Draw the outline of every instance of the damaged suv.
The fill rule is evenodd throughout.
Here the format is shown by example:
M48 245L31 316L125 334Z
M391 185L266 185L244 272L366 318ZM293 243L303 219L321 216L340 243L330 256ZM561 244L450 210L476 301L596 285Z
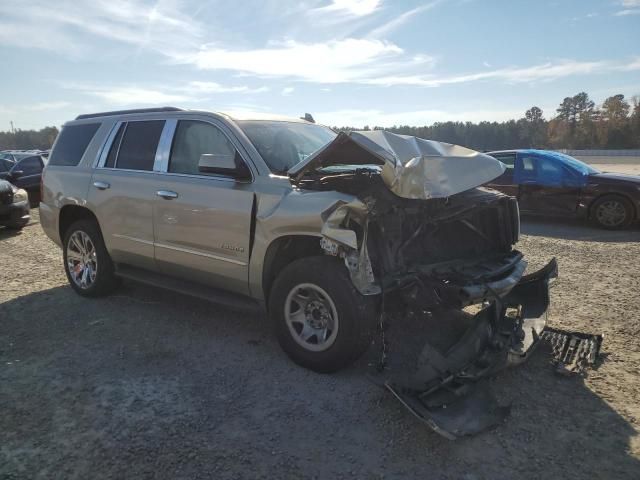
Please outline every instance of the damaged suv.
M63 250L64 268L72 289L84 296L106 295L124 277L237 306L252 304L267 310L282 348L294 362L318 372L333 372L350 364L370 348L381 367L380 382L429 425L449 437L484 428L503 413L487 403L487 417L462 427L442 413L451 395L472 399L483 393L468 393L477 379L525 358L544 330L549 280L556 276L555 260L539 271L525 276L526 261L515 247L520 230L517 200L480 186L504 173L504 165L492 157L457 146L379 131L340 133L306 120L234 118L224 114L164 108L81 115L64 126L55 144L44 177L40 216L43 229Z

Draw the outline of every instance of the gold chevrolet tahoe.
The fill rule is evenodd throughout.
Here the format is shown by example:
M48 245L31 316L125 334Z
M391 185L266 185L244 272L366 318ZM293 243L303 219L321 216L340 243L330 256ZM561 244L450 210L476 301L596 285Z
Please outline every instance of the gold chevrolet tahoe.
M487 400L482 390L471 386L500 368L523 360L540 339L549 302L548 285L558 270L554 259L540 271L525 275L526 261L517 249L519 218L517 200L480 186L504 173L504 165L494 158L462 147L379 131L340 133L314 123L312 119L238 118L223 114L166 107L81 115L65 124L55 143L43 179L40 218L45 233L62 248L66 275L73 290L86 297L109 294L123 277L238 307L255 306L267 313L282 348L295 363L319 372L332 372L345 367L369 350L378 367L380 383L421 419L448 438L483 429L507 414ZM473 421L465 422L449 408L454 398L468 404L464 411L476 411ZM477 415L476 402L484 403L486 415Z

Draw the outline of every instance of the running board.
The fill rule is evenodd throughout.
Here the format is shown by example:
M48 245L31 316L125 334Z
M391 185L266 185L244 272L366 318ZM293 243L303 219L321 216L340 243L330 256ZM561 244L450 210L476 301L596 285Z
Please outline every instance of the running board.
M123 278L155 287L169 290L189 296L198 298L228 307L236 310L256 312L261 310L260 304L249 297L221 290L216 288L185 280L180 279L156 272L150 272L146 270L119 264L117 264L115 274Z

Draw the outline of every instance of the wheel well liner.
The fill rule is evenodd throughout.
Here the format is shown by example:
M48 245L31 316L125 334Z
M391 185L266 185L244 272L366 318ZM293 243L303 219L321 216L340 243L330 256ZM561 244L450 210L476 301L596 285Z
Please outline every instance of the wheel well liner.
M94 220L99 227L99 224L96 217L92 211L85 207L74 205L66 205L61 210L59 216L58 229L61 242L64 242L64 236L66 231L75 221L83 219Z
M262 276L262 282L265 299L269 298L271 287L278 274L290 263L295 260L305 257L322 255L323 252L320 246L320 237L308 235L287 235L276 239L268 246L264 259L264 264Z

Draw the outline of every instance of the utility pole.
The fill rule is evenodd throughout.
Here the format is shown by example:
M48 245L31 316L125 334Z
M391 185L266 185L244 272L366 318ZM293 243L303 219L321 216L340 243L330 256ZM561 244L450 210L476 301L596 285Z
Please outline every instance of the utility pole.
M13 121L10 121L11 131L12 134L15 133L15 130Z

